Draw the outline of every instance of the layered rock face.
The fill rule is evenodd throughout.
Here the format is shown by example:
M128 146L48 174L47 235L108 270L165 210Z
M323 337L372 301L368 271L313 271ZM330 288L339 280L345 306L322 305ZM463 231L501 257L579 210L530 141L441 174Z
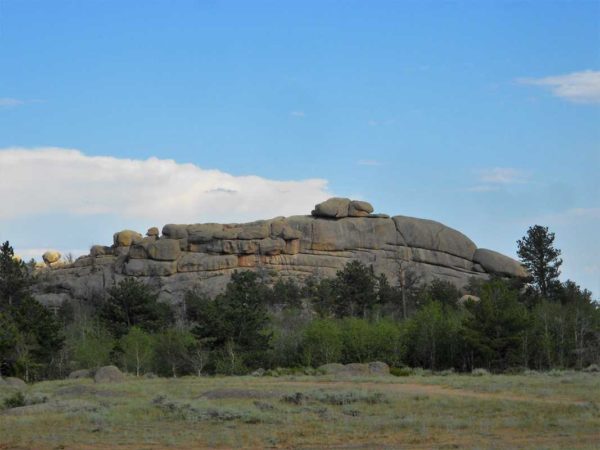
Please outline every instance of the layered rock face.
M47 304L57 304L70 299L92 300L101 298L106 290L126 277L135 277L157 288L163 301L179 301L188 290L199 289L210 295L223 291L234 270L258 270L267 277L292 277L300 281L310 276L332 277L350 261L357 260L372 266L377 274L383 273L395 284L400 264L407 264L426 281L437 279L448 280L460 288L465 286L471 277L487 279L492 273L507 277L528 277L527 272L517 261L493 251L478 248L470 239L458 231L434 221L402 216L390 217L384 214L374 214L370 203L335 197L316 206L311 216L280 217L243 224L169 224L164 226L160 237L157 228L151 228L145 237L131 229L115 233L112 246L93 246L89 255L78 258L73 264L46 268L40 271L36 288L37 299Z

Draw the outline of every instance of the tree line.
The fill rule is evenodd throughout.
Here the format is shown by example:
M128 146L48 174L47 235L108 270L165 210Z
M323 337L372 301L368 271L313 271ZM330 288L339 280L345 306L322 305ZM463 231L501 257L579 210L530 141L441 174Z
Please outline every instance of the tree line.
M394 367L408 366L436 370L470 371L478 367L498 372L525 369L580 368L600 363L600 308L591 293L570 280L560 283L560 251L553 246L554 236L546 227L533 226L518 244L518 254L533 276L529 282L493 278L488 281L472 280L466 290L472 296L465 298L453 284L438 280L423 284L408 261L399 261L396 280L389 280L358 261L350 262L332 278L310 277L301 284L281 277L274 284L260 272L235 272L223 293L212 298L199 291L189 291L180 304L170 305L159 301L157 291L131 277L108 290L104 302L65 303L54 314L38 303L29 292L34 277L26 264L15 259L8 241L0 250L0 373L30 380L63 377L74 369L92 369L112 363L137 376L152 372L166 377L193 374L245 374L257 369L316 367L324 363L383 361Z

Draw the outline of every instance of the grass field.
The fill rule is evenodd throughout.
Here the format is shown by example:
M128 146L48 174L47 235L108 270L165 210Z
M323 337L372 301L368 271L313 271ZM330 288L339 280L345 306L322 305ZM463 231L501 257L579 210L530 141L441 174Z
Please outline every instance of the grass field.
M5 410L0 413L0 448L64 449L251 448L372 448L441 449L464 448L531 448L600 449L600 374L562 372L550 374L473 376L469 375L386 377L335 379L325 376L307 377L187 377L176 379L131 379L119 384L94 384L92 380L69 380L42 382L28 387L25 392L26 401L35 404ZM0 387L0 404L16 393L14 389Z

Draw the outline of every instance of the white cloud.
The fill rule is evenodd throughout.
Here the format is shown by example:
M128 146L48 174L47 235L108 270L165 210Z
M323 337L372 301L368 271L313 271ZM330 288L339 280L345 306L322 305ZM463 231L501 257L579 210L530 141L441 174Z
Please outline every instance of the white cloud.
M539 78L525 78L516 80L523 84L548 87L555 96L577 103L600 103L600 71L585 70L587 71L575 72L569 74Z
M113 216L136 222L140 220L151 221L157 225L168 223L195 223L213 221L240 221L294 214L308 214L316 203L330 197L325 179L289 180L273 180L251 175L236 176L217 170L207 170L192 164L180 164L175 161L152 158L145 160L124 159L107 156L87 156L79 151L60 148L8 148L0 150L0 197L3 203L0 212L0 221L47 215L80 217L98 215ZM69 219L65 217L65 227L69 226Z
M26 102L23 100L21 100L13 98L0 98L0 107L13 107L22 105Z
M476 173L480 182L494 184L518 184L525 183L529 180L530 176L529 172L514 168L495 167L495 168L480 169L476 170Z
M528 172L520 169L512 168L495 167L495 168L478 169L473 171L479 183L474 186L469 187L462 190L469 192L475 192L482 193L498 191L509 186L528 183L532 174Z
M304 118L306 116L305 112L301 111L291 111L290 114L291 116L299 118Z
M367 166L380 166L381 164L382 163L376 160L360 160L356 162L358 165Z

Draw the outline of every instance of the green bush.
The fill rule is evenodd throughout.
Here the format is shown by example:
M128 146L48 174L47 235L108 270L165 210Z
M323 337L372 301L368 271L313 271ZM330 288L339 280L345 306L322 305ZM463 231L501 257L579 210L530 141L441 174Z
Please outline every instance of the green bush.
M413 369L409 367L394 367L390 368L390 374L394 376L401 377L405 377L414 375L415 373Z
M19 391L4 400L3 405L4 408L7 409L19 407L26 406L26 399L23 393Z
M303 349L303 360L306 365L315 367L324 364L338 362L341 360L343 346L342 335L340 328L337 321L329 319L318 319L308 324L304 331L302 347Z

